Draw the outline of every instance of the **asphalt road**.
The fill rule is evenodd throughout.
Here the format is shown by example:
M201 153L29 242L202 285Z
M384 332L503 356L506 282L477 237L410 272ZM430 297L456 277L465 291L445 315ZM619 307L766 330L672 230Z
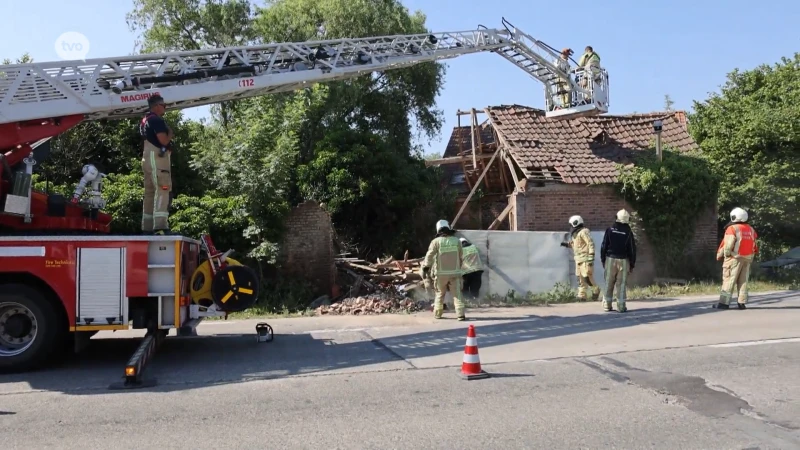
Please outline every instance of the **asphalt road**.
M800 449L800 292L755 295L748 311L710 309L712 297L666 301L631 302L628 314L602 313L598 303L536 308L470 311L470 322L434 321L429 314L365 317L326 317L269 321L277 333L272 343L257 344L252 330L257 321L202 323L197 337L167 339L148 371L159 385L141 390L109 391L107 386L121 377L124 364L136 345L135 332L97 335L87 353L57 368L23 375L0 376L0 438L3 449L133 448L404 449L584 448L743 449ZM491 379L464 381L458 376L468 323L476 325L481 361Z

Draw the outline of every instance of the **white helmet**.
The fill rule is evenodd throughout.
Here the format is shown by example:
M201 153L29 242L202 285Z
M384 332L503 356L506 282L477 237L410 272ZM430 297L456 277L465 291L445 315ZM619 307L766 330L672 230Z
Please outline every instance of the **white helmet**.
M748 219L748 214L743 208L736 207L730 212L730 216L731 222L737 223L738 222L746 222Z
M619 210L616 215L616 220L621 223L626 224L628 223L630 218L630 214L624 209Z
M442 231L443 230L451 230L450 225L448 221L446 220L439 220L436 224L436 232L438 233Z
M582 217L578 215L574 215L569 218L569 223L572 227L576 227L583 224L585 222L584 221Z

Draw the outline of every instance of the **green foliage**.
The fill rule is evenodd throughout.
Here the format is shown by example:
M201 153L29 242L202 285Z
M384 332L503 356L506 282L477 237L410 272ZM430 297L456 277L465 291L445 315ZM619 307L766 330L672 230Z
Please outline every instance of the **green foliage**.
M300 191L304 198L312 199L325 203L337 227L344 231L341 237L356 239L367 248L401 255L413 238L413 224L408 220L410 212L427 204L436 194L437 182L434 172L427 170L421 158L401 154L392 150L388 144L375 134L342 127L329 131L323 140L317 142L314 160L298 167L298 179Z
M107 203L105 211L113 217L111 225L113 232L117 234L137 234L141 231L143 199L144 191L142 173L134 171L128 174L117 173L111 174L104 180L103 193Z
M620 173L619 182L616 186L619 192L635 209L637 219L641 218L641 227L645 230L658 258L659 268L665 271L669 271L682 261L695 230L695 220L703 208L713 205L719 184L718 177L711 171L708 164L700 154L680 154L665 148L663 162L659 162L654 151L644 151L637 156L635 166L627 167L619 166Z
M800 129L797 119L800 115L800 52L772 66L764 65L748 71L736 70L730 73L720 93L713 93L706 101L694 103L695 113L690 116L690 130L706 156L713 170L721 176L720 196L720 220L727 223L731 208L742 207L748 211L751 223L759 233L762 258L770 258L789 248L800 245L800 223L797 219L800 196Z

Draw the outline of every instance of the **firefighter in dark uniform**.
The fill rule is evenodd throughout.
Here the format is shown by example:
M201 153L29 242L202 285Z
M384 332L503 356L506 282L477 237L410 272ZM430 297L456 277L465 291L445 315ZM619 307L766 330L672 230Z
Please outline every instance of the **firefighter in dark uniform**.
M142 167L144 179L144 192L142 222L141 226L143 233L169 234L169 208L172 190L171 163L172 140L174 136L173 132L167 125L163 117L166 111L166 106L163 98L159 95L153 95L148 100L149 111L140 122L140 133L144 141L143 148Z

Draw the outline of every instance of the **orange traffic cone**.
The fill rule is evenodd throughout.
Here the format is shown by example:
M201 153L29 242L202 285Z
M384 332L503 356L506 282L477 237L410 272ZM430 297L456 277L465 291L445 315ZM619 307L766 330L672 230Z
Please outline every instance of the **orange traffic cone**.
M490 374L482 370L479 355L475 330L474 325L470 324L468 330L462 363L461 374L464 379L469 380L489 378Z

